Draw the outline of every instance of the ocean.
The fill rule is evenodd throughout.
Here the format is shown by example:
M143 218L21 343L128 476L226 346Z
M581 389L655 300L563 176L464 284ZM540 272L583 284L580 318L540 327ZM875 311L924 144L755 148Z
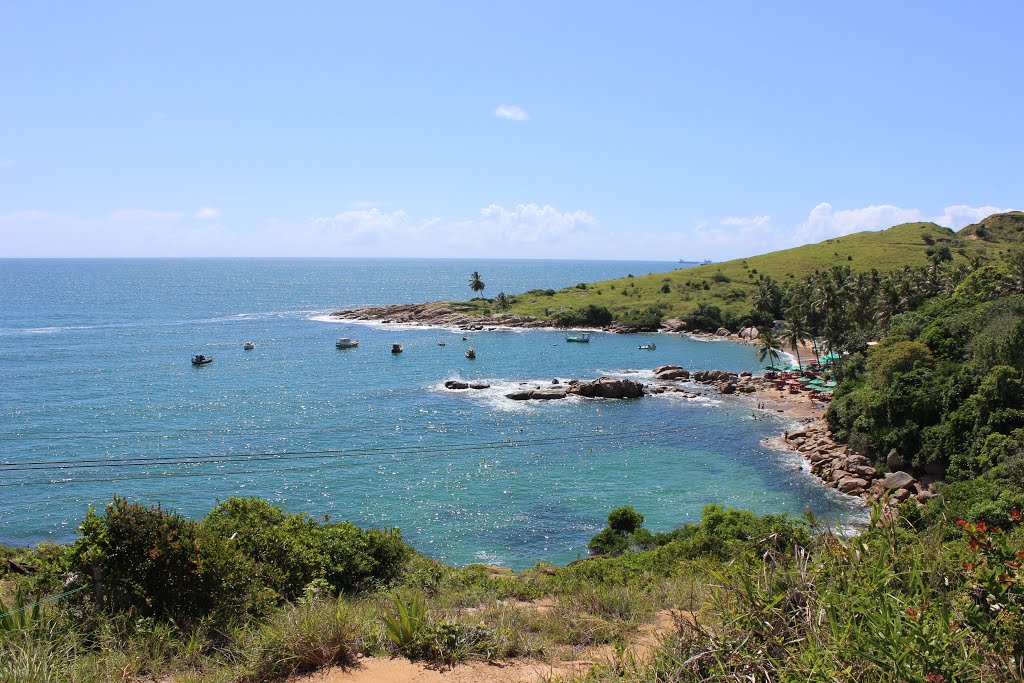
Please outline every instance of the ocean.
M304 259L0 259L0 543L70 542L90 505L100 508L117 494L198 517L229 496L259 496L293 511L381 527L400 527L408 542L431 557L455 564L483 562L521 569L541 560L564 563L586 555L586 544L614 507L631 504L647 516L646 527L658 532L698 520L703 505L715 503L766 513L813 513L841 525L860 514L859 507L803 472L796 456L767 449L760 442L787 427L778 415L755 420L748 405L712 398L686 399L670 394L629 401L571 399L549 402L514 402L503 395L518 383L612 376L646 378L657 364L679 364L690 369L759 370L753 347L667 335L593 334L590 344L565 343L565 333L551 330L472 332L340 322L328 317L333 310L359 306L469 298L468 273L479 270L489 296L673 269L670 262L308 258ZM451 378L489 382L488 390L455 392L442 385ZM338 351L333 344L341 335L361 340L358 348ZM215 357L212 364L194 368L189 358L197 352ZM640 351L637 345L656 338L657 351ZM465 346L476 348L477 360L465 359ZM390 354L391 343L402 343L404 354Z

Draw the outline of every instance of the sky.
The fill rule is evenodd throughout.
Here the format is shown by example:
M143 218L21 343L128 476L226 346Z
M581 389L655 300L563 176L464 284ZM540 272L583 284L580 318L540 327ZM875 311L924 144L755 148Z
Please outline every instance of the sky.
M362 256L724 260L921 219L957 229L998 211L1024 208L1024 59L1019 42L1024 2L688 2L341 2L69 2L0 0L0 257L221 256Z

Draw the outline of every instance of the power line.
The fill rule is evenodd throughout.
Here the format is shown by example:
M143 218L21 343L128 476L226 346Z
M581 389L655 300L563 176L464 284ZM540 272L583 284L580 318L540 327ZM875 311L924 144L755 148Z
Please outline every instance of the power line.
M288 453L264 454L269 457L249 458L223 458L215 459L155 462L113 463L107 467L114 469L125 466L143 466L172 467L197 464L204 465L284 460L284 464L333 455L348 458L368 457L372 455L413 456L401 458L401 463L422 460L454 451L491 450L547 445L564 444L566 439L551 439L526 441L508 441L454 446L443 446L414 449L376 449L372 452L349 452L338 450L306 451L283 459L279 457ZM195 471L177 472L172 475L163 474L171 478L203 476L208 477L220 477L253 474L266 474L307 471L318 471L334 463L327 461L311 467L266 468L230 471ZM584 435L576 438L590 442L597 441L609 442L683 431L677 429L654 432L636 432L613 434ZM0 488L27 486L91 483L111 480L107 477L97 478L79 478L41 482L0 482ZM116 476L116 481L127 481L160 478L161 474L140 474L136 476ZM36 467L35 468L9 469L3 471L45 470L50 468Z
M64 469L73 469L174 465L198 463L246 462L282 458L299 459L312 456L327 455L360 456L382 453L401 454L405 453L442 452L521 446L548 445L564 443L565 437L547 437L538 439L519 439L509 438L501 440L452 445L431 445L396 447L373 447L354 449L329 449L228 454L217 456L201 455L151 458L141 457L133 458L25 461L14 463L0 463L0 472ZM572 437L577 440L591 441L614 440L652 435L654 432L639 431L635 432L585 434ZM658 433L671 433L683 430L662 430Z

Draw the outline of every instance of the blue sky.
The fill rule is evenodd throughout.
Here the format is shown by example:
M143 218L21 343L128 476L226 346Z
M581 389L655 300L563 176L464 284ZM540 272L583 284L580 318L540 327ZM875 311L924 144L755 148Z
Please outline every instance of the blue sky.
M916 219L959 227L998 210L1024 208L1024 61L1019 42L1023 2L665 2L661 3L545 2L62 3L0 1L0 256L436 256L574 258L724 259Z

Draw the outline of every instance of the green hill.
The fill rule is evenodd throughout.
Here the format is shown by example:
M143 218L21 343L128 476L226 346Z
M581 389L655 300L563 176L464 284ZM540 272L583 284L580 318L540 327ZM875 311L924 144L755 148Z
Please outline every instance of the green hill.
M570 309L580 310L592 305L609 308L616 320L654 306L666 317L682 317L694 312L700 304L714 305L738 317L751 311L760 276L769 276L782 284L838 266L848 266L855 272L877 270L882 273L909 267L930 266L929 250L949 247L954 265L988 261L1005 251L1006 243L1024 243L1024 212L1011 212L991 216L958 232L927 222L901 224L882 231L864 231L811 244L741 259L661 273L635 276L589 284L583 283L557 291L535 290L511 297L511 312L549 319Z

